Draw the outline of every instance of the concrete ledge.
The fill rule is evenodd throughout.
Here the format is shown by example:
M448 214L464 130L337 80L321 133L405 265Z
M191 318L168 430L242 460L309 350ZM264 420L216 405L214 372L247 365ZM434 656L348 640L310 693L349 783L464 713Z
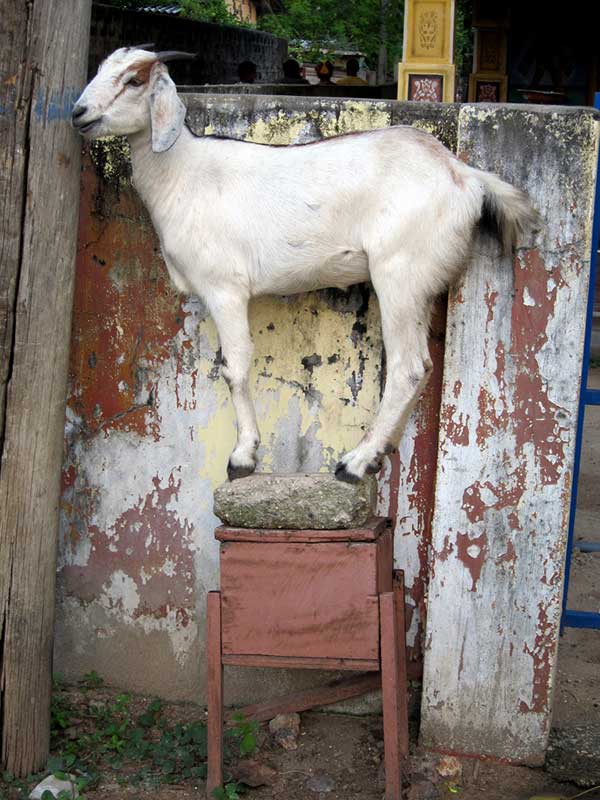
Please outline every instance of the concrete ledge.
M374 512L376 496L376 484L373 478L357 484L348 484L339 481L330 473L313 474L257 474L235 481L222 484L214 492L214 513L225 523L234 527L276 529L305 529L328 530L361 527Z

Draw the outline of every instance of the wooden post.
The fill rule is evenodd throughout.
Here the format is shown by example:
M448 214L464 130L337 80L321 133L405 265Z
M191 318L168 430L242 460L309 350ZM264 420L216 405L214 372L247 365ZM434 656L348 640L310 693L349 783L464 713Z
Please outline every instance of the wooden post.
M219 592L208 592L207 601L207 636L206 640L207 654L208 720L208 733L207 798L211 799L214 789L222 786L223 778L223 678L221 632L221 596Z
M399 626L404 623L403 604L397 600L398 590L380 595L380 628L382 696L384 731L384 751L386 783L385 800L402 800L402 763L408 751L407 722L406 671L402 666L405 650L405 637ZM402 612L399 619L399 610L402 605ZM399 650L402 642L404 651Z
M59 0L35 0L4 4L0 54L0 201L2 205L2 268L0 272L0 698L2 766L19 777L44 767L48 754L58 507L79 198L80 140L69 124L70 108L85 82L91 7L91 0L64 3Z

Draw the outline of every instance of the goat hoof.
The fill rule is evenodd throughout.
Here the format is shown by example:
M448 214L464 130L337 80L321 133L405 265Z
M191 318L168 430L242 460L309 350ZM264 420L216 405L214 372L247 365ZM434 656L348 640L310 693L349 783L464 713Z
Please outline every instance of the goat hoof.
M335 469L335 479L348 483L353 484L360 482L361 478L358 476L348 471L344 463L339 461Z
M381 470L382 466L382 462L378 460L369 463L364 471L369 474L377 474Z
M257 465L235 465L230 461L228 462L227 471L228 479L230 482L238 479L246 477L254 473Z

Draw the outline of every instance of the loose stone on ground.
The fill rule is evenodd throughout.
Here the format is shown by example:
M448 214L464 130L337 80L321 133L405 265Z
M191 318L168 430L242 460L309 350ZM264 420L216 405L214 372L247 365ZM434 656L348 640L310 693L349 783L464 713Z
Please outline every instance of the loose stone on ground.
M335 781L328 774L317 774L308 779L306 783L307 788L312 792L319 793L327 793L333 791L335 788Z
M75 799L79 797L79 793L74 783L75 779L73 776L72 780L61 780L53 775L49 775L36 786L29 795L29 800L40 800L43 796L44 792L50 792L56 799L62 791L68 793L68 797Z
M276 743L286 750L295 750L298 746L298 740L300 729L300 715L296 713L280 714L273 718L269 723L269 729Z

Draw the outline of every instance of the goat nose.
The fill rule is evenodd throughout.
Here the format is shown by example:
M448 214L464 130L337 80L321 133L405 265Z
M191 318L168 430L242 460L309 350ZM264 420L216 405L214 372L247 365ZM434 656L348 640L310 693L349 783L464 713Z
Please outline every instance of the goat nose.
M83 116L88 110L86 105L81 105L77 104L73 109L72 114L72 120L75 121L79 118Z

